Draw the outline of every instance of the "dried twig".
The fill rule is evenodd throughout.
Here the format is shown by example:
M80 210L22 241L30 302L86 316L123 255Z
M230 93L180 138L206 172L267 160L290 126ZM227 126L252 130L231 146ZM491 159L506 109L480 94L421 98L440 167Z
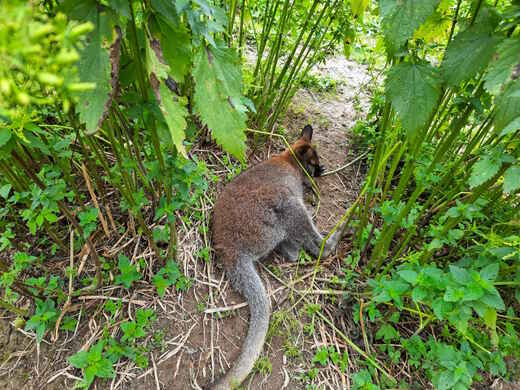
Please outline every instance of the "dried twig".
M321 177L322 177L334 174L339 172L343 170L352 165L363 158L368 154L368 152L364 152L364 153L360 155L353 160L346 164L338 168L331 171L326 172L321 175Z
M103 215L102 211L100 207L95 193L93 189L91 181L84 163L82 163L81 167L82 173L88 189L91 198L94 205L98 211L98 218L99 218L104 231L106 237L109 238L110 234L107 223Z

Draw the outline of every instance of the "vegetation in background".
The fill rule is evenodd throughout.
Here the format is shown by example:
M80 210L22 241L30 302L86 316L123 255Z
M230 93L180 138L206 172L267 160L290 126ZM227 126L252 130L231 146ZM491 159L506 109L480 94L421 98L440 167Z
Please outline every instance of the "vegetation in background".
M519 81L520 57L519 2L455 1L405 1L400 4L393 1L380 0L377 8L381 19L388 69L382 97L373 100L372 118L357 125L358 133L370 135L373 155L362 196L356 206L354 255L363 266L371 292L369 304L356 308L359 319L359 310L373 311L372 320L381 327L376 337L384 340L380 350L388 355L388 364L399 365L403 355L418 368L422 369L437 389L464 389L481 380L481 371L487 371L492 375L507 376L505 357L518 358L518 314L520 299L520 227L518 190L520 186L520 86ZM389 321L395 313L418 318L418 326L412 336L400 331ZM435 338L426 335L431 325L441 333Z
M353 389L396 387L380 366L397 369L405 360L439 389L466 389L488 376L510 378L513 372L505 361L519 358L520 292L520 29L520 3L516 0L352 0L348 1L284 0L169 1L165 0L59 0L26 2L2 0L0 28L0 307L17 316L16 325L35 333L38 343L75 329L85 316L72 311L73 304L107 284L130 290L141 283L150 283L161 298L169 288L185 291L191 283L176 263L177 231L207 189L210 172L192 149L208 135L243 165L246 154L246 125L273 132L298 87L315 81L307 71L342 45L344 54L379 68L386 62L386 78L381 90L373 94L371 114L353 128L360 145L370 149L368 174L362 191L348 218L355 231L344 272L331 282L360 291L364 299L354 298L354 318L364 330L364 321L375 325L374 346L363 354L346 336L342 339L359 353L360 371L351 375ZM155 342L146 337L156 317L151 309L137 309L129 320L121 301L107 300L103 307L104 334L67 359L83 376L77 386L89 388L96 378L114 378L113 365L125 358L144 368ZM321 368L330 364L345 374L349 360L349 349L320 345L301 380L311 386ZM153 255L138 259L130 253L101 254L95 244L101 239L117 241L127 230L146 239ZM325 318L320 305L307 303L306 333L313 335L315 318ZM252 46L256 54L253 69L243 71L241 63ZM256 365L259 372L271 372L267 356ZM225 165L232 165L232 157L224 156ZM231 167L229 178L242 168ZM199 256L209 261L209 249ZM74 260L88 257L86 265Z

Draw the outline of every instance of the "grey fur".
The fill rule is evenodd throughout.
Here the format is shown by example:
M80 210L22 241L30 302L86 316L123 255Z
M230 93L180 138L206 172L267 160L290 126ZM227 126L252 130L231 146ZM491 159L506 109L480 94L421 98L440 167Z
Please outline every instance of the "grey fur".
M269 324L270 310L270 303L261 279L255 268L254 262L262 259L276 250L282 253L284 257L291 261L297 261L301 247L315 257L319 255L323 239L322 234L317 230L303 201L303 187L304 175L289 150L244 172L227 185L215 204L212 228L213 234L213 245L219 259L223 262L228 276L234 288L246 298L251 313L249 329L240 354L232 368L218 381L210 387L214 390L228 390L239 386L251 371L262 350ZM311 172L317 172L321 169L316 153L310 144L311 130L309 135L307 128L307 134L302 133L302 138L293 145L294 152L302 158L302 163L307 168L312 166ZM334 251L341 237L343 226L327 239L322 257L326 257Z

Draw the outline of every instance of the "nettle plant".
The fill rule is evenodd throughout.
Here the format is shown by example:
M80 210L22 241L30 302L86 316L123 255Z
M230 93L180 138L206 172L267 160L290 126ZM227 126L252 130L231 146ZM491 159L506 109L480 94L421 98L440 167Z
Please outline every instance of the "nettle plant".
M389 317L381 313L384 306L418 319L418 326L411 339L404 329L385 330L379 337L384 340L386 353L391 363L398 364L396 357L404 352L423 369L438 389L466 389L486 371L492 375L506 376L505 356L519 358L517 349L520 273L518 216L520 180L520 36L519 24L520 5L518 1L499 2L451 0L390 1L380 0L377 9L380 16L389 67L384 86L384 99L373 100L372 117L357 126L358 132L370 126L370 136L374 139L371 164L362 194L355 205L356 225L355 253L370 279L371 303L364 306L372 321L387 326ZM426 340L425 331L427 324L439 329L441 338Z
M226 12L205 0L177 2L163 0L141 1L87 1L65 0L41 3L17 1L4 3L0 17L0 167L0 306L19 316L16 323L35 333L39 343L51 331L75 329L75 316L62 315L79 296L90 293L108 283L114 283L128 289L145 282L153 283L161 297L171 288L184 291L190 284L189 278L182 274L176 261L178 218L185 218L207 188L207 168L191 150L197 138L208 131L220 146L242 163L245 159L245 131L247 115L251 102L242 95L242 79L238 53L226 44ZM109 377L114 372L105 367L105 358L112 362L131 356L142 365L145 351L121 351L108 340L102 340L73 360L73 365L85 371L84 386L88 387L94 376ZM143 236L155 255L152 266L143 259L136 259L122 253L105 258L99 255L98 243L116 241L126 229ZM134 344L148 327L138 323L121 326L121 343ZM72 254L73 258L87 254L89 260L80 272L79 261L61 262ZM35 311L26 310L26 299L34 303ZM145 277L143 269L153 269L152 275Z

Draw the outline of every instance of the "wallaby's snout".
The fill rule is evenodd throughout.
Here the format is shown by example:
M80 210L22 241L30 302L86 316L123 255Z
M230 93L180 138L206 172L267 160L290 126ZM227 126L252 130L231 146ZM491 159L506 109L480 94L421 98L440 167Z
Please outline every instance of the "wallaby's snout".
M318 177L322 175L324 171L324 167L321 165L317 165L315 168L313 177Z

